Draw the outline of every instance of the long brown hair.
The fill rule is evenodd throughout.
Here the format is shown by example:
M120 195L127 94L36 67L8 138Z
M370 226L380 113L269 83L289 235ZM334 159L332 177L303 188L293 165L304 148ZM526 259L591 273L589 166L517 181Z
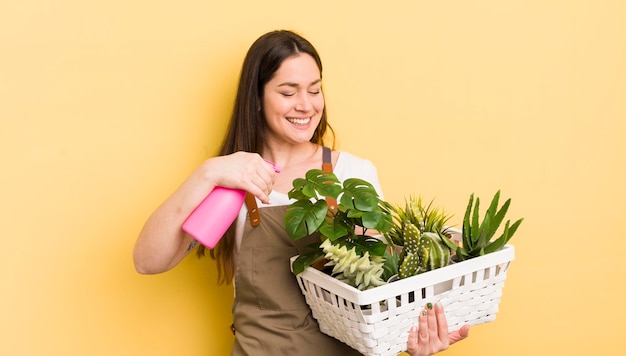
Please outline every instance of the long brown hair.
M319 54L310 42L301 36L291 31L280 30L267 33L258 38L249 49L244 60L240 76L234 107L225 138L219 151L219 155L226 155L239 151L260 153L264 143L266 130L266 122L263 114L262 105L265 84L272 78L284 60L299 53L308 53L315 61L322 76L322 64ZM230 283L234 277L235 265L234 255L235 245L235 223L233 223L214 249L210 250L210 256L217 260L219 284ZM325 105L319 123L310 141L317 144L324 145L324 135L328 132L334 137L334 133L327 120ZM201 256L205 254L206 248L200 245L197 255Z

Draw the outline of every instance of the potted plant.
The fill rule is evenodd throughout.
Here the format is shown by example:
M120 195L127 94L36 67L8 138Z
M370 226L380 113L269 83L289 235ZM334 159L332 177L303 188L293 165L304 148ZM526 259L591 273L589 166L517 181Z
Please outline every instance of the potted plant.
M480 199L477 197L474 202L474 194L470 195L469 202L466 209L463 221L462 236L462 245L456 245L444 237L444 241L455 251L454 257L455 261L461 261L474 258L500 250L506 245L515 233L522 222L523 218L516 221L511 225L509 220L506 221L502 234L498 237L493 239L502 222L507 212L511 202L510 198L498 209L500 193L499 189L495 194L481 222L479 217Z
M378 238L367 235L368 229L383 233L390 229L392 225L391 217L375 189L370 183L353 177L341 183L334 174L317 169L312 169L306 173L305 177L293 180L293 188L288 194L289 198L297 200L287 208L285 219L286 232L295 240L314 233L320 233L322 243L312 245L295 260L292 267L295 274L301 273L306 267L319 264L320 260L325 267L333 267L329 272L332 276L361 290L375 287L384 284L383 275L384 256L388 245ZM336 209L329 209L327 198L337 201Z
M447 232L446 222L452 217L445 213L442 209L433 207L432 202L425 206L420 198L411 197L405 201L405 206L401 207L390 203L385 203L388 211L392 216L394 224L384 235L388 242L397 248L393 249L394 254L390 257L399 261L397 271L399 279L407 278L425 272L446 266L450 263L451 255L451 247L446 244L447 240L443 240Z

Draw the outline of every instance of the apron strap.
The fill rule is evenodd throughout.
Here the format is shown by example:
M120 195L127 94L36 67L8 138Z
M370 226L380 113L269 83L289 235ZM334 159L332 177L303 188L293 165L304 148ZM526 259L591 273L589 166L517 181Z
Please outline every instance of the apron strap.
M330 148L324 146L323 149L323 159L322 170L326 172L332 173L333 171L331 152ZM330 197L326 197L326 201L329 209L334 213L332 214L336 213L337 206L337 202L335 198Z
M250 219L250 225L254 227L258 226L261 221L260 213L256 202L256 198L252 195L246 191L245 202L249 213ZM323 145L323 157L322 170L326 172L333 172L332 160L331 153L331 149ZM337 204L336 199L330 197L326 197L327 204L330 210L335 213L337 208Z
M246 206L247 206L250 218L250 224L253 228L259 225L261 220L260 215L260 214L256 201L255 197L251 194L247 192L246 191L245 200Z

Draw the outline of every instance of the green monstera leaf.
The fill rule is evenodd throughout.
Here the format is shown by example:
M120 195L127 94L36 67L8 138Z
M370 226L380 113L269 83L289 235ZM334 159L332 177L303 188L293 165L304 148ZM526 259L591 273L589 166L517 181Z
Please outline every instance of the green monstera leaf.
M306 173L305 178L298 178L293 181L293 188L288 194L289 198L298 200L316 198L319 196L337 198L342 189L341 185L337 177L333 173L324 171L317 169L312 169Z
M350 229L353 227L344 220L335 218L337 215L327 215L319 229L320 233L325 236L329 238L332 242L340 238L346 236L350 234Z
M363 212L379 209L379 196L374 187L369 183L361 179L355 178L351 178L344 181L343 186L342 195L340 201L341 204L352 209L356 209Z
M317 169L306 172L305 177L293 180L293 188L287 195L296 201L288 206L285 218L285 228L291 239L296 240L318 231L327 248L342 255L342 262L333 268L343 268L350 265L350 277L341 273L346 282L362 288L374 286L384 282L380 280L383 270L384 256L388 246L384 241L367 235L367 229L374 229L383 234L393 225L392 217L384 207L385 202L381 200L373 185L361 179L353 178L340 182L334 174ZM320 254L324 246L319 245L317 251L302 251L292 266L296 275L324 256L329 263L335 263L328 253ZM329 210L327 201L328 197L337 200L337 209ZM366 265L371 268L362 270Z
M286 230L289 236L294 240L298 239L311 234L316 231L323 223L328 211L328 207L325 201L318 201L314 203L309 200L298 200L289 206L286 212L284 220Z

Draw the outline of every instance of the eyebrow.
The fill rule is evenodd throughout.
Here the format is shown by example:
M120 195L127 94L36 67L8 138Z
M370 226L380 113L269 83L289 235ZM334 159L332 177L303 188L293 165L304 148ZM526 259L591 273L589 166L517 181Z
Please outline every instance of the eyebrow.
M292 82L285 82L280 84L279 83L278 87L286 86L291 87L296 87L300 86L296 83ZM309 86L311 86L317 84L321 82L321 78L310 83Z

